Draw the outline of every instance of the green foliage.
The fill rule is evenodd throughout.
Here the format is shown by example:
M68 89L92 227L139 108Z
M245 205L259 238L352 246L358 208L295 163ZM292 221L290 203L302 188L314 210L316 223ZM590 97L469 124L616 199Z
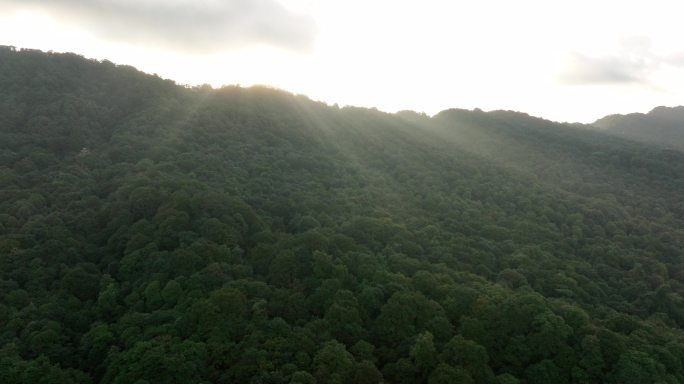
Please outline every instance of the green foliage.
M319 382L332 383L345 383L350 381L353 375L354 363L353 357L346 349L344 345L336 341L332 340L323 345L323 346L315 356L312 364L315 371L314 375Z
M86 60L77 55L0 48L0 383L316 383L605 383L684 382L684 199L684 154L516 113L449 110L432 117L409 113L389 114L358 108L332 108L304 97L264 88L188 88L111 63Z
M610 115L598 120L587 127L591 129L598 129L616 136L623 137L646 143L659 145L666 148L672 148L680 150L684 150L684 131L681 124L684 123L684 107L658 107L646 114L638 113L634 113L626 115Z
M419 371L421 375L426 376L430 373L437 363L437 352L433 342L433 335L429 332L425 332L418 335L415 343L410 351L410 355L413 361L414 365Z
M127 351L118 352L114 351L109 357L110 361L107 368L107 372L101 382L115 384L131 383L141 380L160 383L191 382L203 382L209 370L205 363L207 351L205 344L188 341L178 341L155 339L155 340L139 342Z

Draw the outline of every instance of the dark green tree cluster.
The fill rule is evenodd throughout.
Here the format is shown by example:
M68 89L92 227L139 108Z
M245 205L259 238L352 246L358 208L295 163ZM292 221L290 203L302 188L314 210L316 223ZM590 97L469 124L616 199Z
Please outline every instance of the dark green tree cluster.
M0 382L5 383L437 383L684 383L684 154L510 112L446 111L432 118L410 112L391 114L359 108L337 108L269 88L185 87L125 67L76 56L0 47Z

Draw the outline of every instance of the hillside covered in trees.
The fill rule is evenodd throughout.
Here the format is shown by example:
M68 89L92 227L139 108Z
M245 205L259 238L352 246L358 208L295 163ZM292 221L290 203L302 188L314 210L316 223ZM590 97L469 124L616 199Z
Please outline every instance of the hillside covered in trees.
M666 107L658 107L646 114L636 113L625 115L610 115L596 121L589 127L599 129L607 133L650 144L654 144L667 148L671 148L684 151L684 106L670 108Z
M684 153L570 125L563 125L519 113L448 110L431 117L412 112L389 114L367 109L331 106L270 88L184 87L128 67L75 56L1 47L0 52L0 383L15 383L465 383L534 384L559 383L684 383Z

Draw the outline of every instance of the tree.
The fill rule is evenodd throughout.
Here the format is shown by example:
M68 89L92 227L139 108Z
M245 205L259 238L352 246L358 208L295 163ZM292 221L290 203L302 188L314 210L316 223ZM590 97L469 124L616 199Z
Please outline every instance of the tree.
M324 318L330 327L331 334L337 339L348 345L352 345L362 337L364 333L363 324L358 311L358 303L352 292L345 290L341 290L336 293L332 304L325 313Z
M440 360L454 367L461 366L470 374L475 382L494 382L494 375L488 364L489 357L485 348L475 342L465 339L460 335L456 335L445 345L440 355Z
M567 378L562 376L559 370L551 360L545 359L538 363L531 365L525 372L527 379L530 384L557 383L567 383Z
M65 274L62 280L62 285L64 289L78 298L84 301L87 300L95 299L99 291L99 281L100 277L95 273L89 272L80 266L71 269Z
M273 284L279 286L288 286L294 283L298 276L299 267L297 257L292 251L283 251L278 253L269 266L269 281Z
M159 383L174 383L179 381L190 382L206 382L207 375L210 371L206 365L206 346L202 343L187 341L180 342L169 339L157 339L157 340L137 342L131 349L113 354L101 382L115 384L132 383L142 380Z
M418 335L415 344L410 350L410 354L415 366L423 377L427 377L436 365L438 362L436 349L433 342L433 337L431 333L426 331Z
M378 384L383 382L383 377L381 373L372 362L367 360L356 364L355 369L353 383L358 384Z
M313 359L313 366L315 371L314 375L318 382L335 383L345 383L350 381L353 376L354 368L354 361L352 355L346 350L345 345L333 340L326 342Z
M447 364L441 363L432 371L428 379L428 384L452 384L450 383L469 384L476 383L465 370L459 367L453 367Z
M418 333L425 330L429 330L430 332L443 333L442 329L435 328L430 325L441 323L435 322L435 318L445 318L444 311L439 304L426 298L422 294L414 292L398 292L393 295L381 309L380 314L376 320L376 331L378 335L383 341L394 344L400 343Z

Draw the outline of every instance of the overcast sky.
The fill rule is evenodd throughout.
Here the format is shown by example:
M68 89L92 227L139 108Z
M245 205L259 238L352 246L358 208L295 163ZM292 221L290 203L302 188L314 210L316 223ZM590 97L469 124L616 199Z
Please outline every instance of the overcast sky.
M268 84L330 103L372 107L391 112L408 109L434 114L449 107L517 110L555 120L589 122L611 113L645 112L659 105L684 105L684 23L680 21L684 8L680 1L546 0L411 1L389 0L0 0L0 45L75 52L85 56L133 66L183 84Z

